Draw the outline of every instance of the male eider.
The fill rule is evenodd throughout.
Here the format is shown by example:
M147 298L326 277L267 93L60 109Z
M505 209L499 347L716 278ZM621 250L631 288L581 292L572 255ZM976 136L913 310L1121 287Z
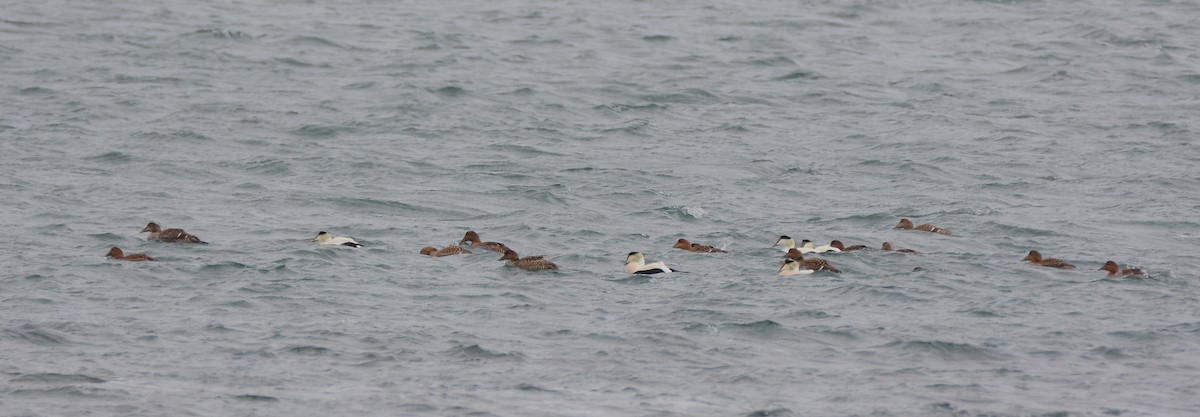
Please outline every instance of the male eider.
M675 272L667 267L665 263L660 261L649 264L645 264L645 258L643 254L639 252L630 252L625 261L625 268L628 274L654 274Z
M945 235L949 235L951 231L929 224L923 224L915 226L913 224L909 219L905 218L900 221L898 225L894 227L895 229L918 230L930 232Z
M773 247L781 247L781 250L785 252L789 251L791 249L795 248L795 240L786 235L781 235L773 245Z
M440 249L430 246L423 247L420 251L420 254L435 257L440 257L461 254L469 254L473 253L457 245L451 245Z
M127 255L122 252L122 250L115 246L110 249L106 255L109 258L117 260L121 260L134 262L153 261L157 260L143 253L131 253Z
M814 247L814 245L811 241L807 240L802 240L801 245L799 249L802 253L824 253L829 252L838 253L842 251L837 248L830 245L823 245Z
M1108 271L1107 278L1113 278L1133 275L1134 276L1146 276L1145 272L1137 268L1121 269L1117 263L1111 260L1106 262L1100 270Z
M149 232L147 240L156 240L169 243L207 243L202 241L197 237L188 233L181 229L176 228L162 229L156 222L151 222L140 232Z
M461 239L460 243L468 243L474 247L480 247L498 252L503 254L508 247L502 243L496 242L481 242L480 236L473 230L465 233L463 238Z
M521 258L516 252L510 249L505 249L503 256L498 260L503 261L509 261L511 265L515 266L521 269L529 271L552 270L558 270L558 267L552 262L546 259L542 256L533 256Z
M335 237L324 231L320 231L313 240L317 242L321 245L337 245L353 247L360 247L363 246L353 239L348 237Z
M680 238L673 247L676 248L691 252L714 253L725 253L726 251L712 246L695 243L691 243L686 239Z
M1062 269L1074 269L1074 266L1060 259L1052 258L1043 259L1042 255L1037 250L1031 250L1027 256L1022 260L1028 260L1033 264L1043 266Z
M786 259L777 272L779 276L790 276L797 275L812 274L814 271L810 269L800 269L800 263L790 259Z

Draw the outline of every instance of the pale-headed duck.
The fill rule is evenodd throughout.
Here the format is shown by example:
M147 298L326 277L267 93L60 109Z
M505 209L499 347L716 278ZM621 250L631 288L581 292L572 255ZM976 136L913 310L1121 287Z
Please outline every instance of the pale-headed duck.
M349 237L334 237L325 231L320 231L313 240L317 242L321 245L338 245L352 247L360 247L363 246L353 239Z
M627 256L625 262L625 268L628 274L654 274L675 272L662 261L646 264L644 254L637 252L630 252Z
M778 271L778 276L787 276L811 274L815 271L811 269L801 269L801 264L791 259L788 259L783 262Z

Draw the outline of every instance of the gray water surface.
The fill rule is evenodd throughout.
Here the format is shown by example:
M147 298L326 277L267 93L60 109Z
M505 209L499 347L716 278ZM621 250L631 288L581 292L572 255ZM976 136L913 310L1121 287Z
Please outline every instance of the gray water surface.
M1200 114L1200 4L1174 1L771 1L463 2L338 0L317 2L51 1L0 4L0 224L6 232L0 277L0 416L163 415L779 416L910 415L1186 416L1200 414L1200 311L1197 307L1200 183L1196 114ZM770 246L782 233L800 239L915 248L921 255L865 251L822 256L844 272L777 278L781 252ZM416 254L422 246L454 244L468 230L558 263L562 272L534 274L505 266L493 252L434 259ZM688 272L651 277L625 275L621 260L633 250ZM149 243L139 231L149 221L189 230L210 245ZM1108 260L1147 269L1154 279L1105 280L1099 266ZM1068 271L1029 266L1020 259L1032 248L1079 266ZM309 241L320 230L356 238L365 248L320 247ZM102 257L111 245L157 257L156 263L120 263ZM891 229L902 216L953 230L950 236ZM728 254L693 254L670 248L677 238L726 247Z

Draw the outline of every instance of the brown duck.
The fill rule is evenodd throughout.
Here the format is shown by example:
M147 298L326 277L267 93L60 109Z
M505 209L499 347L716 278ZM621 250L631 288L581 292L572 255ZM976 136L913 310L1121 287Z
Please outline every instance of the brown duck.
M890 242L883 242L881 250L886 251L893 251L901 253L920 254L916 251L911 249L894 249Z
M462 247L454 245L450 245L440 249L430 246L423 247L420 251L420 254L435 257L440 257L461 254L471 254L472 252Z
M1137 268L1122 269L1116 262L1110 260L1106 262L1100 270L1108 271L1107 278L1114 278L1126 276L1146 276L1145 272Z
M791 248L785 255L785 258L793 260L800 264L800 266L815 271L823 270L835 273L840 273L840 270L831 265L824 259L815 258L805 259L801 251L795 248Z
M510 249L506 249L503 256L498 260L503 261L507 260L513 265L521 269L529 271L552 270L558 270L558 267L552 262L541 256L533 256L520 258L516 252Z
M474 231L467 231L464 235L460 243L468 243L474 247L480 247L486 249L495 251L503 254L508 248L506 245L498 242L481 242L480 236Z
M846 246L839 240L833 240L829 246L838 249L843 252L848 251L862 250L868 248L863 245L858 245Z
M169 243L197 243L202 244L207 243L202 241L196 236L192 235L181 229L175 228L162 229L157 223L151 222L141 231L149 233L147 240L156 240Z
M905 218L901 220L897 226L895 226L896 229L915 230L920 230L945 235L950 235L950 230L942 228L929 224L923 224L914 226L910 220Z
M1022 260L1027 260L1034 264L1049 267L1063 269L1074 269L1074 266L1060 259L1052 258L1043 259L1042 255L1037 250L1031 250L1027 256Z
M726 251L712 246L695 243L692 243L685 239L680 238L673 247L681 249L690 252L713 253L725 253Z
M157 260L143 253L131 253L126 256L120 248L113 246L108 252L106 256L113 259L135 262L155 261Z

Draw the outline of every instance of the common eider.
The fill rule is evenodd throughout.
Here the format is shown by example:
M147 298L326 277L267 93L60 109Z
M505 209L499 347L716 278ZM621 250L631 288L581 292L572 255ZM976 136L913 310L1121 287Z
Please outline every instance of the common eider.
M893 251L901 253L919 254L919 252L911 249L894 249L890 242L883 242L881 250L886 251Z
M1042 255L1037 250L1031 250L1027 256L1022 260L1027 260L1036 265L1062 269L1074 269L1074 266L1060 259L1054 258L1049 258L1043 259Z
M778 271L778 276L787 276L811 274L815 271L809 269L800 269L801 264L791 259L788 259L783 262Z
M485 249L492 250L503 254L508 247L502 243L496 242L481 242L480 236L473 230L465 233L460 243L468 243L474 247L481 247Z
M120 248L113 246L106 255L109 258L117 260L121 260L135 262L152 261L156 261L156 259L143 253L136 253L124 254Z
M840 270L828 263L826 260L817 258L805 259L799 249L793 248L784 256L790 260L794 260L810 270L826 270L830 272L840 273Z
M516 252L510 249L505 249L503 256L498 260L503 261L507 261L518 268L529 271L552 270L558 270L557 265L541 256L533 256L521 258Z
M1134 276L1146 276L1145 272L1137 268L1122 269L1116 262L1109 260L1099 270L1108 271L1107 278L1114 278L1133 275Z
M681 249L690 252L713 253L725 253L726 251L712 246L695 243L691 243L686 239L680 238L673 247Z
M838 249L843 252L847 251L851 251L862 250L868 248L864 245L858 245L846 246L839 240L834 240L828 245Z
M648 264L645 263L645 256L639 252L630 252L625 261L625 268L628 274L648 274L669 273L674 271L668 267L661 261Z
M322 245L338 245L352 247L360 247L363 246L353 239L348 237L335 237L324 231L320 231L313 240Z
M149 233L147 240L156 240L169 243L198 243L200 244L207 243L202 241L196 236L190 234L179 228L174 228L162 229L156 222L151 222L141 231Z
M440 249L430 246L423 247L420 251L420 254L435 257L440 257L461 254L471 254L472 252L456 245L451 245Z
M895 228L897 229L914 230L918 230L930 232L945 235L950 235L950 230L938 227L931 224L923 224L915 226L913 224L908 218L903 218Z

